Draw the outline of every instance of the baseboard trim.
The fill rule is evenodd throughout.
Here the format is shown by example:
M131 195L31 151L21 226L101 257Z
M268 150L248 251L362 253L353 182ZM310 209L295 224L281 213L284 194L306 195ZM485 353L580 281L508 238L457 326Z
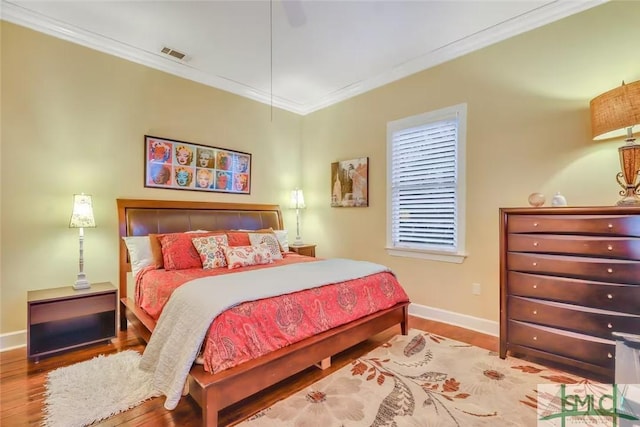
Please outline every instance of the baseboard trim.
M499 322L492 321L442 309L411 303L409 307L409 314L420 318L437 321L457 326L492 336L499 336Z
M414 316L458 326L478 332L493 336L499 336L499 323L497 322L471 316L459 313L413 303L409 305L409 314ZM2 352L26 346L26 330L0 334L0 352Z
M11 350L18 348L25 347L27 341L26 337L27 333L26 329L21 331L11 332L10 333L0 334L0 352Z

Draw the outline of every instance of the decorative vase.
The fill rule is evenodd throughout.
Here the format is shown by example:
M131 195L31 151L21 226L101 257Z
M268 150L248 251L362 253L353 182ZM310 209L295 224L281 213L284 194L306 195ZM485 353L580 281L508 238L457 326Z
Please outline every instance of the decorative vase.
M557 207L567 206L567 202L565 197L559 192L557 192L552 199L552 203L551 201L552 206Z
M545 202L545 198L544 194L536 192L529 195L528 200L529 204L534 207L538 207L542 206Z

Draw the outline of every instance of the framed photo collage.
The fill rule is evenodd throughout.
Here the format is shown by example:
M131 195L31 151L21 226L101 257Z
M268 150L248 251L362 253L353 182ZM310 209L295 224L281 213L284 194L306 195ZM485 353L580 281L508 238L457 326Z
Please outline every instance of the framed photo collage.
M251 186L251 154L222 148L208 146L175 140L145 135L145 187L244 194L250 194Z

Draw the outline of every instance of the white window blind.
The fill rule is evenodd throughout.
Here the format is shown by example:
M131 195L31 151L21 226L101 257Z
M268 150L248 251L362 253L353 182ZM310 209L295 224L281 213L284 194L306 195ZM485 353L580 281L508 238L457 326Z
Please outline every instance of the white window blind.
M453 253L459 253L462 248L461 242L460 205L461 188L460 158L460 131L465 129L460 120L466 120L466 106L462 105L394 122L389 124L388 140L389 150L389 215L388 246L392 249Z

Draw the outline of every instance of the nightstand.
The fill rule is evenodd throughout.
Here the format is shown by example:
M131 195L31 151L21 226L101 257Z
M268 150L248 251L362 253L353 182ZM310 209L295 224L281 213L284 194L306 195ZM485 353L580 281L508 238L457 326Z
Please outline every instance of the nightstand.
M71 286L57 288L29 291L27 297L28 308L27 347L27 355L30 360L37 361L42 357L94 343L108 341L116 336L117 290L110 282L93 283L89 289L75 290Z
M290 245L289 248L290 250L299 254L302 255L313 257L315 257L315 249L316 245L314 244L304 244L302 245Z

